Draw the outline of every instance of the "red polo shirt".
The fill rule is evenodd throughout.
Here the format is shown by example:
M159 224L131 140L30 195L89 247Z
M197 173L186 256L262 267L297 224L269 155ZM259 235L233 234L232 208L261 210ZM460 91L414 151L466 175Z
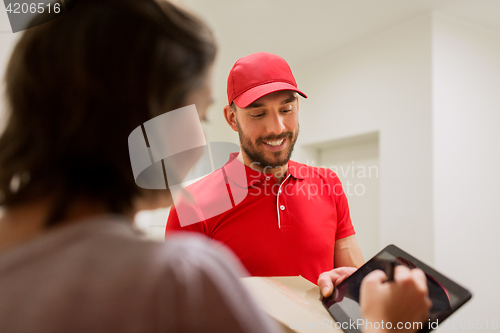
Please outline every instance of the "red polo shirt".
M239 258L251 275L258 276L294 276L301 275L315 284L320 273L334 268L334 256L335 240L355 234L350 217L347 200L338 177L332 170L304 165L290 160L287 174L280 185L274 177L254 170L244 165L236 159L237 153L231 155L228 164L186 188L192 195L190 199L184 197L177 200L177 207L172 207L167 223L166 236L175 231L191 231L201 233L228 246ZM190 215L193 221L201 221L182 227L178 215L177 209L185 216Z

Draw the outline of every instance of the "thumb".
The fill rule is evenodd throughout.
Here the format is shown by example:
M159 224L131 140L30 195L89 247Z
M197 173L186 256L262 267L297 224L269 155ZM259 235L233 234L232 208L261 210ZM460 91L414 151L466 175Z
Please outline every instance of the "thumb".
M329 275L325 274L321 274L318 280L318 286L323 296L327 297L332 293L333 289L333 284Z
M380 284L386 282L388 279L387 275L381 270L379 270L377 269L368 274L363 280L362 283L369 283Z

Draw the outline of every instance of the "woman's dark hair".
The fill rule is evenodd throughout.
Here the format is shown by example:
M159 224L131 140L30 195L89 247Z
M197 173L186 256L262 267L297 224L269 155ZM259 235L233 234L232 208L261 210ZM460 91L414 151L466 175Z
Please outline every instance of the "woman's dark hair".
M59 18L27 30L20 39L10 59L6 73L6 94L9 110L9 119L0 140L0 204L10 208L49 196L55 199L47 225L56 224L64 216L66 207L76 198L90 198L105 205L112 213L122 213L132 208L133 200L144 192L135 185L129 157L127 139L132 130L159 114L181 107L187 95L198 87L215 57L216 47L212 33L204 23L190 14L165 1L143 0L82 0L71 2L73 8ZM34 19L47 20L42 15Z

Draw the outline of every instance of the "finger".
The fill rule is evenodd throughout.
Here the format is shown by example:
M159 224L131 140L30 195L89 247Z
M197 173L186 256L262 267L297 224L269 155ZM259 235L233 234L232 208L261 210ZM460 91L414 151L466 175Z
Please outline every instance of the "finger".
M415 268L417 269L412 269L410 273L414 279L418 289L427 294L428 292L427 279L425 274L421 269Z
M405 266L401 265L399 265L395 267L394 274L394 281L399 282L403 281L408 280L411 278L410 269Z
M334 286L336 286L346 279L348 277L354 273L357 269L358 268L352 267L340 267L342 268L338 268L340 274L339 274L337 278L334 282Z
M362 283L375 283L380 284L386 282L388 278L386 274L381 270L379 270L377 269L368 274L363 280Z
M318 285L320 289L323 296L327 297L331 294L333 290L333 286L332 279L330 272L321 273L318 279Z
M421 322L425 322L429 317L430 310L432 306L432 302L427 296L424 300L424 306L420 320Z
M427 309L427 316L429 312L432 307L432 303L431 299L427 296L425 299L425 301Z

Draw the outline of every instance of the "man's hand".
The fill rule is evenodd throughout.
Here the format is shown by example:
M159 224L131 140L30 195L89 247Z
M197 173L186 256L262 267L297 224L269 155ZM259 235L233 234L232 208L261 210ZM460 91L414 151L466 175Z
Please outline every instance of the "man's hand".
M397 325L399 321L404 324L408 322L412 324L412 328L414 322L426 322L429 314L429 310L432 304L428 296L428 291L425 274L421 269L411 269L400 265L395 268L394 277L394 281L385 283L388 280L386 274L380 270L373 271L364 278L361 284L360 291L360 302L361 312L364 320L372 323L391 322L393 330L398 329ZM366 326L364 332L374 332ZM414 329L407 330L407 332L413 332L417 331L417 327ZM382 333L385 330L375 330Z
M320 289L323 296L328 297L332 292L335 287L346 278L356 271L358 268L350 267L340 267L334 269L330 271L324 272L319 275L318 281L318 285Z

